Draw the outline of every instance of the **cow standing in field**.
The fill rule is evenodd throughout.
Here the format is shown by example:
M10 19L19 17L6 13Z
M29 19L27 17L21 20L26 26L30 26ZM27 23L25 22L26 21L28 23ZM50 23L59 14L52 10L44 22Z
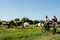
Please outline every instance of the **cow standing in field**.
M8 28L12 28L11 27L13 28L15 24L14 21L9 21L8 26Z
M21 25L22 23L23 22L18 22L10 21L8 25L8 28L12 27L16 27Z
M22 23L23 22L17 22L17 26L20 26Z
M42 23L38 23L37 22L36 27L43 27L45 25Z
M4 26L8 27L9 22L5 21L2 21L2 25L0 26Z
M29 26L29 24L30 23L26 22L22 24L22 27L25 28Z

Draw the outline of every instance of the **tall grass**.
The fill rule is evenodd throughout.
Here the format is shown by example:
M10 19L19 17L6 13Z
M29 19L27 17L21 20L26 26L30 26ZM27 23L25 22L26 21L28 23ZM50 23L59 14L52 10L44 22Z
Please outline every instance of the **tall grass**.
M0 40L33 40L39 38L41 38L43 36L47 36L52 32L49 32L45 31L38 27L35 27L35 25L30 25L30 26L26 28L21 28L23 27L19 26L16 28L10 28L0 27Z

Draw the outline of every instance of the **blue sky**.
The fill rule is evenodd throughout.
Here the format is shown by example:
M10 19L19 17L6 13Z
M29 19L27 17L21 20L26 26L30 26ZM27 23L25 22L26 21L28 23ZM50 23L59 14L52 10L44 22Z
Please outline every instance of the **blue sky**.
M0 0L0 19L3 20L9 20L17 18L21 18L20 19L24 17L28 17L29 19L36 20L34 19L39 20L44 19L45 15L48 15L49 19L51 20L54 15L56 15L58 20L60 20L60 0Z

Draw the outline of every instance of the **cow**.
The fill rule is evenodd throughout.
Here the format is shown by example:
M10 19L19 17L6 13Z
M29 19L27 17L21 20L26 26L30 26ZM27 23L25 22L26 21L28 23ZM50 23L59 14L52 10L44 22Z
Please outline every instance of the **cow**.
M43 27L45 25L42 23L38 23L37 22L36 27Z
M8 25L8 29L10 27L16 27L21 25L23 23L21 22L14 22L10 21Z
M29 26L29 23L28 22L24 22L22 25L23 28L25 28Z

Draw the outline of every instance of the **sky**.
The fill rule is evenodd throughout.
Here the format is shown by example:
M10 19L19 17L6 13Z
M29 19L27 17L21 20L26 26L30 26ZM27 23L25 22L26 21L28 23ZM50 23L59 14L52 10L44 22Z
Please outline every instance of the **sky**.
M60 0L0 0L0 20L11 20L16 18L20 18L20 19L24 17L27 17L32 20L39 20L43 19L43 21L45 17L47 14L50 20L51 20L54 15L56 16L59 21L60 19Z

